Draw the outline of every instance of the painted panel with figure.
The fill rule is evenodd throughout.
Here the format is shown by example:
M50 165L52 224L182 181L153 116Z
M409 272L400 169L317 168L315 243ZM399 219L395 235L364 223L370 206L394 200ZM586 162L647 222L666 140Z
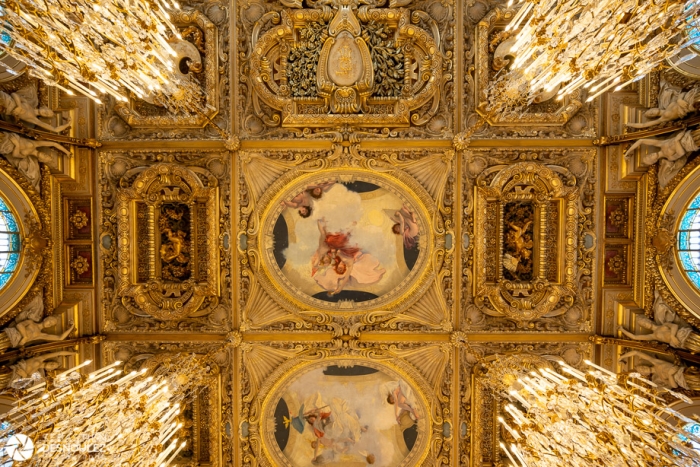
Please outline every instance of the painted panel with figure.
M426 416L425 404L411 385L391 370L378 366L344 362L340 364L317 365L298 376L287 381L273 394L268 407L269 420L274 419L274 429L268 439L283 465L298 467L322 465L330 467L363 467L369 465L385 467L396 467L413 464L425 444Z
M419 274L425 261L427 240L425 228L428 224L417 203L399 188L376 177L353 174L313 179L288 189L274 206L268 223L273 242L267 250L267 257L272 271L296 298L321 308L341 307L348 312L359 306L378 306L407 289Z

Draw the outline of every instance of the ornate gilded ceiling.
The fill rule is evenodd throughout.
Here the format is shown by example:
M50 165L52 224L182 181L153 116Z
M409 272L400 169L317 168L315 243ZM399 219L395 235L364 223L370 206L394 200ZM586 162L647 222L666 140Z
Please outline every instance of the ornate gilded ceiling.
M120 359L129 368L157 368L161 360L179 352L207 353L222 348L206 369L209 384L185 410L186 436L192 442L179 460L181 465L242 466L471 466L502 465L497 443L502 435L495 417L498 401L487 385L481 363L500 354L509 362L557 356L577 367L588 357L614 369L622 345L595 335L615 339L619 324L633 325L635 315L651 308L654 299L645 267L660 259L645 255L646 241L658 234L658 227L644 224L656 174L623 157L624 123L640 118L640 105L650 106L658 91L658 76L587 104L577 93L558 103L551 99L534 104L519 120L507 121L483 111L485 85L507 64L505 25L513 12L498 2L472 1L235 0L182 2L186 11L174 19L186 43L179 48L205 92L209 112L191 120L169 115L155 104L135 99L93 108L83 100L46 92L43 97L56 110L72 114L71 137L84 139L72 158L44 172L42 224L55 226L50 246L55 273L43 271L47 308L72 313L79 327L76 339L100 334L106 341L81 347L80 359L95 357L104 365ZM671 187L660 194L648 219L657 219ZM95 138L101 146L93 150L86 139Z

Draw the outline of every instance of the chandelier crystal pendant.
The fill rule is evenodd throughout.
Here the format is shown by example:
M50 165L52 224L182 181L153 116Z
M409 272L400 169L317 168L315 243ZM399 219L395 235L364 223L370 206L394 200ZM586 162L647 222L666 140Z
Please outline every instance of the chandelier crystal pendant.
M207 376L203 370L202 359L192 354L178 354L160 364L151 376L145 377L146 368L124 375L119 361L83 376L78 369L90 364L90 360L26 390L13 409L0 418L0 465L18 459L19 454L24 455L22 466L71 466L98 467L127 465L133 467L164 467L170 465L187 444L177 438L183 425L179 418L184 406ZM18 436L22 442L18 448Z
M498 420L503 427L501 449L514 467L588 467L592 465L675 467L700 467L700 451L696 450L700 438L683 428L697 422L668 407L668 402L676 399L691 403L690 399L678 392L663 389L635 373L619 376L586 360L590 370L586 373L561 362L559 371L548 367L529 372L523 369L504 396L509 401Z
M127 91L141 99L145 98L168 109L172 113L201 113L207 108L200 86L189 75L183 78L174 72L177 65L173 60L177 55L170 43L183 39L172 22L170 13L180 8L176 0L74 0L70 2L31 0L1 0L0 5L1 32L12 40L0 43L0 47L11 56L27 64L32 75L72 95L77 91L101 104L100 95L107 94L122 102L128 101Z
M581 88L588 89L588 102L610 89L618 90L631 83L640 80L665 60L700 41L700 35L688 33L697 24L700 3L693 0L601 0L593 1L561 0L519 0L522 4L506 28L506 32L517 32L508 52L513 58L509 71L505 71L492 82L487 90L487 112L513 114L521 113L540 96L548 96L555 92L559 101ZM687 54L677 64L690 59L695 54ZM514 0L510 0L509 7L513 5Z

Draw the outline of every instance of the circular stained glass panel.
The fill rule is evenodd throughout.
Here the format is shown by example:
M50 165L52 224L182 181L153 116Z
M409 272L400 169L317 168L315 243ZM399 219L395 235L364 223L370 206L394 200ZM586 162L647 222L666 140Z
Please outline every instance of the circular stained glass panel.
M16 218L7 205L6 201L0 196L0 291L6 286L15 272L18 266L20 258L20 248L21 244L19 227Z

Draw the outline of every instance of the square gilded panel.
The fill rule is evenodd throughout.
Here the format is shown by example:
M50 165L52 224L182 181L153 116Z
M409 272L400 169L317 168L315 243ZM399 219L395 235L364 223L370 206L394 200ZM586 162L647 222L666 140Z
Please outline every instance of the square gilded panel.
M68 198L64 200L64 236L66 241L92 241L92 203L90 198Z
M94 267L92 245L66 245L66 263L67 267L66 276L66 286L71 287L92 286L94 281L93 277Z
M626 197L624 198L606 198L605 203L605 238L622 238L627 239L631 238L631 229L633 224L630 221L631 206L632 200Z
M620 285L628 283L630 264L628 263L629 259L629 245L616 245L606 245L604 255L603 276L604 285Z

